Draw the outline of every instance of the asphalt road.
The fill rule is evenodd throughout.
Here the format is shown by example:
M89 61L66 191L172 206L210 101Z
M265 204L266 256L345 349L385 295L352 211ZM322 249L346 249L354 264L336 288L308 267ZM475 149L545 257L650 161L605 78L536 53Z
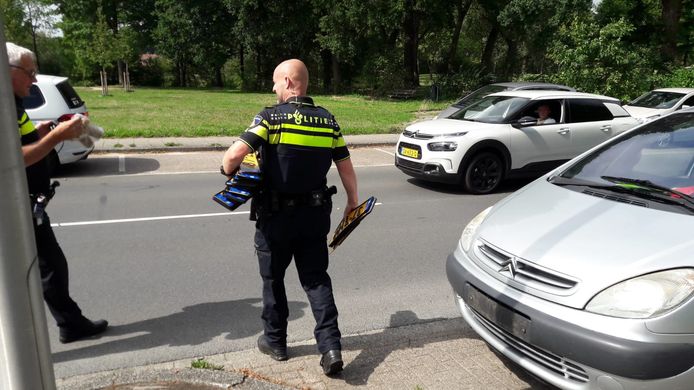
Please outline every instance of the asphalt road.
M101 338L64 345L58 343L54 320L48 315L56 377L61 377L252 348L260 331L261 285L252 243L253 223L248 220L248 204L231 213L210 200L211 195L222 188L224 180L218 173L221 152L101 155L62 170L58 175L62 185L48 210L58 239L69 260L72 295L89 318L107 318L112 326ZM373 212L332 256L330 267L343 335L437 319L459 317L444 271L444 260L456 244L464 225L477 213L526 182L514 182L491 196L471 196L454 187L426 184L407 177L394 167L391 149L368 148L351 151L359 180L359 197L377 196L379 203ZM286 277L290 311L289 341L311 340L314 321L292 265ZM332 169L328 180L340 189L334 200L333 229L341 216L345 200L336 171ZM398 318L401 323L392 323L391 318Z

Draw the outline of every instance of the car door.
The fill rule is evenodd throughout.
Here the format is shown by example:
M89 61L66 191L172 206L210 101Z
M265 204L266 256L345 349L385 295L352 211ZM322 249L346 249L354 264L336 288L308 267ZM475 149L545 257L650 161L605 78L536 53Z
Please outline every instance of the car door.
M551 109L550 117L557 123L547 124L539 124L521 127L511 127L510 134L510 151L512 159L512 170L531 166L539 163L566 160L570 158L571 150L571 135L564 121L564 104L563 99L543 99L541 100L533 100L514 117L516 121L522 118L537 119L538 115L537 111L540 106L548 105Z
M586 98L572 98L567 100L567 116L566 121L567 128L571 136L571 152L569 158L574 157L586 151L592 147L608 139L624 130L624 126L620 123L613 123L614 116L601 100Z

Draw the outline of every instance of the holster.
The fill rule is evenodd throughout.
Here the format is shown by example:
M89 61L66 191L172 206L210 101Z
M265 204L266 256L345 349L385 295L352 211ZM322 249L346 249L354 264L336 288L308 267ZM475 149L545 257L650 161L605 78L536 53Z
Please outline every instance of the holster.
M269 190L262 191L253 198L251 205L251 215L250 219L256 221L263 218L268 217L274 213L285 210L294 209L300 207L321 207L332 201L331 196L337 193L337 189L335 185L318 190L312 191L308 193L290 194Z

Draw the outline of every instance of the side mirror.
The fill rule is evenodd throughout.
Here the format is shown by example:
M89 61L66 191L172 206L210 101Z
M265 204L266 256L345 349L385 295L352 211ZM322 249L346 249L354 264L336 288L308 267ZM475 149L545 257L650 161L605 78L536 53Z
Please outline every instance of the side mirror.
M522 117L518 120L513 122L512 125L515 128L519 128L537 125L537 119L531 116L526 116Z

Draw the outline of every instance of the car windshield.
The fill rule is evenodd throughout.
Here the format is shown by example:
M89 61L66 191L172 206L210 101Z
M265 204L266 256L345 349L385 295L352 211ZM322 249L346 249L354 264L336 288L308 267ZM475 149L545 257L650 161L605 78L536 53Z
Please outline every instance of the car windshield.
M577 162L559 175L559 179L572 179L574 183L599 186L621 186L628 189L644 189L677 198L690 200L694 192L694 111L669 116L646 125L601 147ZM558 180L556 184L571 184L572 182L564 180Z
M651 91L641 96L628 104L628 105L633 106L657 109L668 109L673 107L685 94L672 92L656 91Z
M493 93L500 92L507 90L508 88L503 86L497 85L488 85L478 89L456 102L454 105L455 106L463 107L469 104L479 100L488 95Z
M455 113L448 118L453 119L490 123L502 123L508 118L515 114L521 107L525 106L529 100L528 98L501 96L488 96Z

